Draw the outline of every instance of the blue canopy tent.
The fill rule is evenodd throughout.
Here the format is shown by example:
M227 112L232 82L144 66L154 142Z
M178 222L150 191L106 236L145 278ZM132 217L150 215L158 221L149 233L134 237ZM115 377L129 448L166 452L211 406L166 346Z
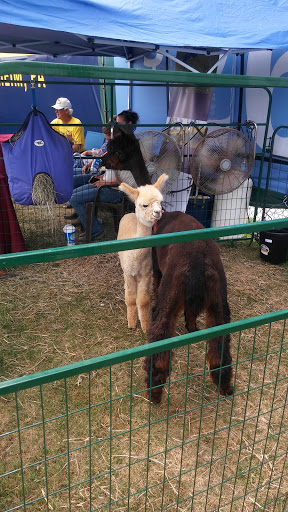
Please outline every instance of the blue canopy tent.
M222 53L229 50L235 52L259 49L279 49L287 47L288 35L288 12L286 2L278 0L243 0L239 3L226 0L216 0L208 4L200 0L194 0L193 4L176 0L168 0L158 8L155 0L132 0L128 2L124 0L97 0L52 0L47 4L40 3L36 0L23 0L20 6L17 0L0 3L0 51L10 53L35 53L55 56L62 55L78 55L119 56L129 59L147 53L158 51L166 51L171 48L194 52L211 52Z

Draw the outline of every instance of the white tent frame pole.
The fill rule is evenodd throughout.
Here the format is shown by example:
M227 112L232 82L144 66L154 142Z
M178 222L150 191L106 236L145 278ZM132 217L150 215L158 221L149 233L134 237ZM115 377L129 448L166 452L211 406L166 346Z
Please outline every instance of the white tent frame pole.
M173 56L166 51L159 48L158 47L157 53L167 57L192 72L200 73L199 72L199 71L194 68L183 62L179 59ZM231 53L232 49L228 49L224 54L223 53L217 62L207 71L207 74L211 73L217 68L219 64L227 55Z
M186 64L179 59L171 55L167 52L158 48L156 52L174 61L182 66L192 72L199 73L199 71L192 67L187 64Z
M132 92L131 83L132 83L130 79L129 81L128 90L128 109L132 109ZM129 65L128 63L129 68L131 68L131 64L129 61Z
M208 74L213 72L215 68L217 68L220 62L225 58L226 58L227 55L231 53L231 50L226 51L224 54L221 55L219 59L207 72Z

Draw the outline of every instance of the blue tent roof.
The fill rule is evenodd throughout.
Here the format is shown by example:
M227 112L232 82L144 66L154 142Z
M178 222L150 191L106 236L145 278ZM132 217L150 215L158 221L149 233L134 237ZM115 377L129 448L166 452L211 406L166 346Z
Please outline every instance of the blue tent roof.
M0 52L17 53L39 53L53 55L108 55L124 57L128 59L154 51L159 47L163 49L175 48L197 52L206 51L218 52L228 48L234 51L253 49L282 49L288 47L288 15L287 2L280 0L242 0L238 3L234 0L217 0L211 1L195 0L191 2L176 0L166 0L162 2L155 0L97 0L50 0L46 3L35 0L11 0L0 2Z

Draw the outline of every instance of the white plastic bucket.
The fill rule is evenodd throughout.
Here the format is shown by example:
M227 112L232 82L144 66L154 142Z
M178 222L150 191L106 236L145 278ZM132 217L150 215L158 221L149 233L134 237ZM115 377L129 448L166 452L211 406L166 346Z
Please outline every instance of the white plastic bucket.
M250 201L253 183L252 179L248 178L242 185L232 192L215 196L212 214L211 227L231 226L232 225L243 224L247 222L248 213L248 209ZM231 239L242 238L242 234L228 236L223 238Z

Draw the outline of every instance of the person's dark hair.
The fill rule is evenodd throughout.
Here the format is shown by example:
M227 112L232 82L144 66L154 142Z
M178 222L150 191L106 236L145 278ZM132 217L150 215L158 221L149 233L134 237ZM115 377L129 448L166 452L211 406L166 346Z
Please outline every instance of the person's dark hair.
M106 126L102 127L102 130L103 134L110 136L111 136L111 127L109 126Z
M123 116L127 124L130 123L134 125L136 125L139 119L139 115L135 112L130 109L126 110L124 110L116 115L121 116ZM133 127L133 130L135 130L135 127Z

